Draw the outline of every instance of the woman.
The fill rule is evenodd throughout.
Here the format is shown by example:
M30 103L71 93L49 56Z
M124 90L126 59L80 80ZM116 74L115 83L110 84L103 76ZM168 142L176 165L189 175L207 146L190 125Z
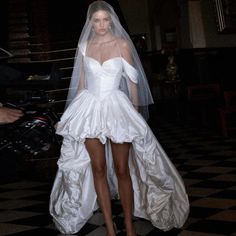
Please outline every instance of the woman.
M51 194L50 203L50 212L58 229L63 233L75 233L79 231L99 206L103 214L107 230L107 236L115 236L115 226L112 220L111 204L110 199L119 196L124 214L124 220L127 236L136 236L135 228L132 222L132 214L150 220L153 225L163 230L168 230L174 227L181 227L188 216L189 204L183 183L181 178L156 139L143 117L148 117L147 106L153 101L144 72L136 51L128 35L120 24L119 20L112 7L104 1L95 1L89 6L86 22L80 37L73 70L68 98L67 108L57 126L57 134L64 136L61 151L61 155L58 161L58 171Z

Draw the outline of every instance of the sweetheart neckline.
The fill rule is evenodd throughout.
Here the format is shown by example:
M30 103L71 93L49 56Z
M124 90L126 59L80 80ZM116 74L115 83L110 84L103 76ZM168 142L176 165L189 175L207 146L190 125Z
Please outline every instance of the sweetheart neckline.
M85 56L85 57L93 60L97 63L98 63L102 68L105 63L114 59L121 59L123 58L116 56L118 57L114 57L106 60L101 63L97 60L94 58L89 56Z

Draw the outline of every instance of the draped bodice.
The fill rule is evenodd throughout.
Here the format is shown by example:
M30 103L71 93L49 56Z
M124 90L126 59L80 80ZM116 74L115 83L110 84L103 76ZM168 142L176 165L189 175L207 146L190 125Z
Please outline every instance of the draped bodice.
M107 95L111 93L113 91L119 89L119 86L123 71L123 67L122 58L120 57L115 57L107 60L102 63L102 64L95 59L91 57L86 56L84 59L84 64L85 76L88 90L99 98L103 98Z
M131 81L134 83L138 83L137 78L138 74L135 68L131 65L122 57L114 57L104 61L102 64L94 58L85 55L84 60L84 68L86 84L86 88L93 94L98 98L102 99L115 90L118 90L120 86L122 78L126 78L128 85Z

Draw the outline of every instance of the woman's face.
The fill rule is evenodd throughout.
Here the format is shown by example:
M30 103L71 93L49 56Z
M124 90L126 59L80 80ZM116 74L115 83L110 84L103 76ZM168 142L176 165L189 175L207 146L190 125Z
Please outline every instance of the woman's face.
M103 10L99 10L94 13L91 20L93 29L96 34L101 35L105 35L110 29L111 21L110 16L107 12Z

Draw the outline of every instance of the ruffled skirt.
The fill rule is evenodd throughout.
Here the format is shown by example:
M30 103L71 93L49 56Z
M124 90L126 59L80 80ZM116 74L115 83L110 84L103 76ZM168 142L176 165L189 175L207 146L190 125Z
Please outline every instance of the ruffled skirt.
M144 119L134 108L125 94L118 90L101 100L96 97L87 90L83 90L72 102L63 115L57 126L57 134L64 136L61 148L61 155L58 161L58 169L50 197L50 211L56 226L61 233L68 234L72 234L77 232L82 228L98 207L97 200L97 196L94 188L93 177L90 162L90 158L84 144L85 138L98 138L105 146L107 166L107 175L112 198L118 197L117 181L114 170L110 144L110 140L116 143L121 143L128 142L132 143L129 161L130 172L134 193L134 215L149 220L156 227L165 231L172 229L174 227L179 228L183 226L189 214L189 202L182 179L174 166L164 151Z

